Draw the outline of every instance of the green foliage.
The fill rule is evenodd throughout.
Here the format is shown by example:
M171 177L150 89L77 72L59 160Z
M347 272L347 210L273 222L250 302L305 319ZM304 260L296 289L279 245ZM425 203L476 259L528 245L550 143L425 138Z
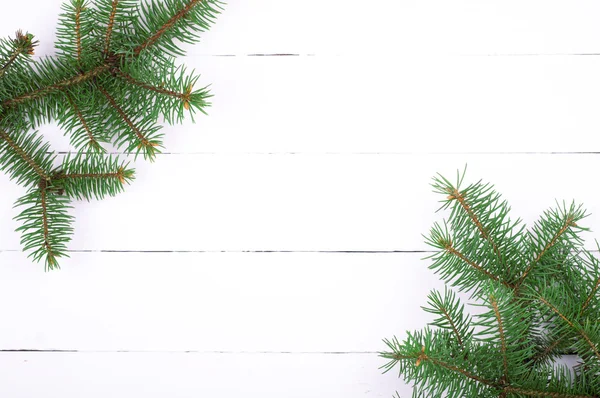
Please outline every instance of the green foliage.
M106 154L107 144L152 161L162 146L161 122L181 122L187 113L205 112L210 95L206 87L195 87L200 76L175 63L174 57L185 54L181 44L198 42L200 33L208 30L223 6L219 0L70 0L63 5L57 32L57 56L42 58L35 63L32 58L37 43L32 35L18 32L15 38L0 41L0 168L29 192L16 203L21 212L15 219L23 225L17 229L22 233L22 245L35 261L45 261L47 269L57 268L59 258L67 255L67 247L72 231L72 218L67 214L71 199L99 199L119 193L134 178L134 172L127 163ZM60 163L48 144L34 131L37 126L54 120L65 132L78 152L66 156Z
M468 295L469 304L482 308L472 317L452 290L447 288L443 294L434 290L428 297L428 305L423 309L436 317L422 331L408 332L403 342L395 337L385 341L388 350L380 355L389 360L382 368L388 371L398 367L401 376L414 386L413 397L514 397L600 398L600 265L595 254L585 249L581 233L587 230L578 224L587 215L581 206L563 204L545 212L529 231L519 221L511 221L509 215L510 207L490 185L479 182L462 188L464 174L459 173L455 185L442 176L435 177L432 185L435 192L444 196L441 209L449 211L448 219L441 224L435 224L426 240L436 251L428 258L432 260L431 268L449 285ZM578 365L570 367L564 363L565 355L575 356Z

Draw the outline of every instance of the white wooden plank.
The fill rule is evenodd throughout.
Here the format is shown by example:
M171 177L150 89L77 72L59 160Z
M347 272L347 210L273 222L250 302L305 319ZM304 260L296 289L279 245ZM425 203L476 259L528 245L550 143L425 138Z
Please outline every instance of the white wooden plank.
M266 250L337 251L426 250L422 236L442 214L435 214L440 197L432 192L429 183L437 171L451 177L467 163L469 167L467 181L485 180L493 183L513 207L513 218L521 217L530 224L557 200L576 201L584 204L592 214L583 224L600 231L600 210L597 198L598 190L591 178L600 167L600 157L593 155L256 155L241 155L163 155L153 164L138 162L138 179L121 195L101 202L77 203L74 209L76 234L69 248L75 250L106 250L223 251ZM18 237L13 231L19 224L12 221L0 225L0 250L19 250ZM594 247L592 234L588 234L589 247ZM18 198L5 199L8 204ZM10 218L18 213L13 208Z
M201 85L211 85L214 96L208 116L199 116L195 125L188 120L184 126L166 127L165 151L172 153L252 152L371 153L530 152L562 152L589 151L600 146L600 121L595 110L600 109L600 57L457 57L395 58L359 56L355 57L286 57L282 58L192 57L181 60L202 74ZM56 150L69 150L68 142L56 127L46 126L41 130L50 137Z
M13 398L26 398L42 396L101 398L109 397L120 398L140 397L151 398L192 398L203 397L220 398L241 397L272 398L391 397L396 390L404 396L411 396L411 390L391 373L381 375L378 368L383 362L374 355L279 354L275 355L228 354L109 353L80 353L76 354L54 353L2 353L0 357L0 395Z
M374 352L386 349L381 339L422 327L431 317L420 309L430 289L443 286L418 254L214 253L76 253L60 272L45 273L33 266L18 253L0 253L0 349L47 349L97 351L131 350L136 351L319 352Z
M300 2L289 0L267 0L237 1L228 1L225 11L211 31L204 35L204 43L190 50L196 54L298 53L307 54L343 54L386 53L394 52L420 54L425 53L464 54L597 53L600 49L600 30L596 17L600 11L600 4L593 0L507 0L500 2L493 0L404 0L400 2L387 0L370 1L367 5L359 0L307 0ZM19 28L33 31L42 41L41 51L45 54L51 52L56 21L63 0L32 0L28 2L10 2L0 16L0 23L6 35Z

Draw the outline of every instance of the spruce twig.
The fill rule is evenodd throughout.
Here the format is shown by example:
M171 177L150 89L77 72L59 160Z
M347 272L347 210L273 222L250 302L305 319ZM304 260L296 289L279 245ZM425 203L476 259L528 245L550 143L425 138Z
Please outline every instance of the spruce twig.
M426 239L437 251L429 257L433 262L431 266L446 283L471 294L472 305L482 306L485 311L472 317L466 314L464 307L448 287L444 294L432 290L424 310L437 316L423 331L408 332L405 340L385 340L388 350L380 354L389 361L382 367L386 372L397 367L406 381L414 385L414 396L453 397L537 397L600 398L600 263L593 253L584 248L581 233L588 230L578 224L587 216L581 206L563 204L545 212L529 231L519 222L510 221L508 205L490 185L479 182L460 189L465 174L459 174L455 185L442 176L434 177L433 189L444 196L442 209L450 209L449 218L441 225L436 223ZM563 355L574 355L579 363L571 369L560 362Z
M22 224L18 229L22 234L23 247L37 261L44 261L47 269L58 268L58 259L67 255L67 246L72 232L72 218L68 214L71 199L99 199L119 193L134 179L134 170L117 158L106 155L103 144L109 143L152 160L162 147L159 121L162 117L169 123L183 120L184 111L204 110L210 104L206 101L210 96L207 89L193 90L199 75L187 72L183 66L175 66L175 57L184 54L180 44L197 42L200 34L208 29L222 9L220 0L69 0L63 5L57 33L57 56L43 58L34 63L32 57L37 42L31 34L18 31L15 38L0 42L0 169L28 190L28 194L16 203L22 209L16 220ZM56 120L69 136L77 152L64 158L62 164L56 165L56 157L48 145L33 131L38 125Z

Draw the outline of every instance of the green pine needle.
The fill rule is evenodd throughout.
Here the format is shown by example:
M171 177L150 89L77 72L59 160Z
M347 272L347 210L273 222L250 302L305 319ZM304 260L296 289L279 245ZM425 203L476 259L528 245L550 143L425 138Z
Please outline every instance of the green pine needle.
M58 268L58 259L66 255L72 230L68 207L71 199L100 199L120 193L134 179L134 171L125 163L105 153L108 145L152 161L162 148L161 122L176 123L198 111L205 113L210 95L206 87L197 87L198 75L175 63L174 57L185 54L182 45L197 42L201 33L209 29L223 7L219 0L68 0L62 7L56 40L57 56L42 58L35 62L31 59L37 44L32 34L18 32L14 38L0 41L0 169L28 190L28 194L16 203L22 211L16 218L20 225L23 247L35 261L44 261L48 270ZM51 148L33 129L56 120L78 152L58 164Z
M520 221L511 221L507 204L490 184L480 182L463 187L464 173L458 173L456 184L441 176L434 177L433 190L443 196L441 209L449 211L448 220L434 225L426 240L436 251L428 258L432 260L431 268L448 284L470 294L469 303L483 310L471 318L453 291L447 288L443 294L437 291L430 292L425 310L436 317L422 331L408 332L402 342L396 337L384 341L388 349L380 355L389 361L381 368L387 371L398 369L403 379L414 386L413 397L519 397L600 398L600 262L595 254L585 249L581 233L588 230L579 224L587 216L581 206L560 204L544 213L531 229L526 230ZM575 356L578 364L571 368L560 362L566 355Z

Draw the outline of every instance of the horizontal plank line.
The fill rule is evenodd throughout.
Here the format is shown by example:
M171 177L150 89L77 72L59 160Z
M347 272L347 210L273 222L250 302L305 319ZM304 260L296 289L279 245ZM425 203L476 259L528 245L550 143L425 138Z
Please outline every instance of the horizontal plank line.
M190 155L216 156L221 155L241 155L260 156L267 155L271 156L292 155L332 155L336 156L353 155L381 156L386 155L396 156L401 155L445 156L452 155L484 155L489 156L493 155L502 156L510 155L547 156L584 155L599 155L600 151L583 151L563 152L558 151L554 152L168 152L158 153L157 156ZM106 155L120 155L131 156L135 155L134 153L122 152L107 152ZM77 154L79 152L63 151L46 153L50 154L55 153L59 155Z
M291 254L296 253L312 253L335 254L403 254L426 253L434 253L434 251L416 250L122 250L101 249L97 250L70 250L66 252L71 254L80 253L146 253L150 254L169 253L254 253L267 254L272 253L287 253ZM16 253L21 252L21 250L15 249L7 249L5 250L0 250L0 253Z
M429 56L450 57L549 57L572 56L599 56L600 53L590 52L592 53L478 53L458 53L454 54L434 53L417 54L405 53L397 53L392 52L388 53L376 53L372 54L368 53L353 54L335 53L324 53L320 54L316 53L257 53L239 54L231 53L209 54L189 54L184 57L237 57L241 58L246 57L337 57L374 56L381 56L385 57L403 55L409 55L417 58ZM46 56L54 56L57 54L52 53L35 55L33 58L42 58Z
M34 349L0 349L0 354L5 353L65 353L94 354L143 354L147 353L156 354L189 354L212 355L375 355L379 354L379 352L373 351L221 351L217 350L213 351L183 350L171 351L173 350L56 350Z
M211 254L216 253L234 253L238 254L243 253L270 254L275 254L279 253L284 254L432 254L438 252L431 250L131 250L95 249L93 250L68 250L67 253L72 254L107 253L129 253L152 254L167 254L171 253L176 254L182 254L207 253ZM22 250L14 249L0 249L0 253L20 253ZM595 253L600 252L599 250L587 250L591 253Z

